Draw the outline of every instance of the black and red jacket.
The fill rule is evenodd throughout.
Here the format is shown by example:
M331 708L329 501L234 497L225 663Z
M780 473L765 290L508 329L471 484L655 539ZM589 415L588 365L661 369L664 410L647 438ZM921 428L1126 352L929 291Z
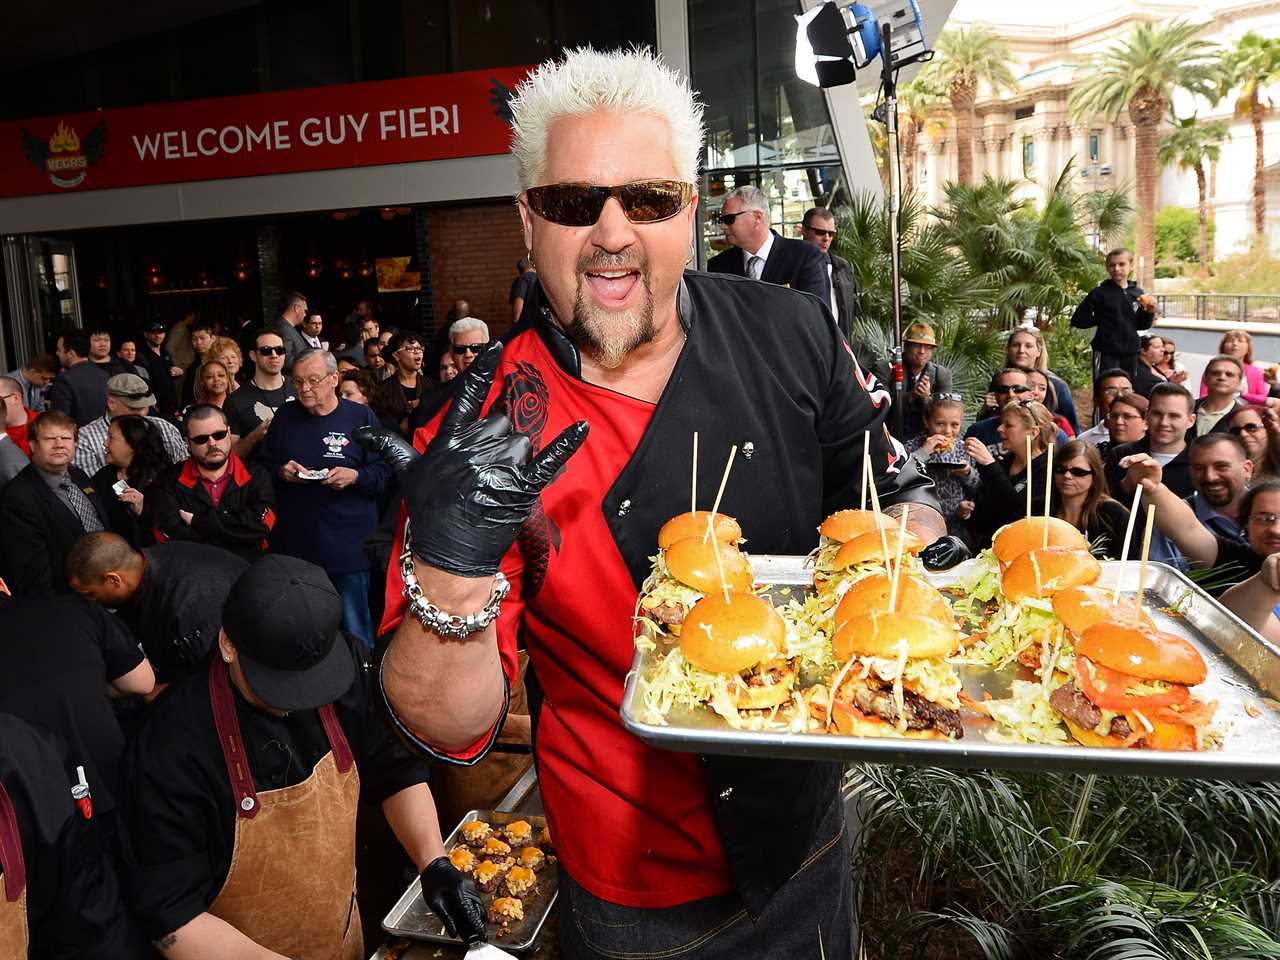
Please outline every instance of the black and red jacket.
M187 540L220 547L252 561L268 549L268 537L275 523L274 490L271 478L263 468L246 466L234 453L230 455L229 471L231 479L215 507L192 459L165 469L146 491L146 511L157 543L173 540ZM192 522L187 525L179 515L180 509L193 513Z

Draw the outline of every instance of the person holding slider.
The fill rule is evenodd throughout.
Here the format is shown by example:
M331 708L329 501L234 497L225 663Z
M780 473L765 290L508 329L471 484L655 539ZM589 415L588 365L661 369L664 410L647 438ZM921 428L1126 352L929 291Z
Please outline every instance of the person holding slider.
M484 908L470 878L455 870L446 858L425 764L407 754L373 712L371 696L352 641L340 631L342 600L320 568L295 558L271 554L250 567L234 584L224 606L217 646L207 669L169 690L156 704L127 754L121 782L128 791L123 805L135 912L157 949L167 958L255 957L354 960L365 957L355 892L357 802L377 803L420 874L424 897L448 927L469 942L484 938Z
M925 562L946 565L966 556L946 533L927 478L893 447L883 427L890 398L857 364L822 299L779 285L685 269L696 212L702 112L687 80L643 49L603 53L581 48L534 69L511 100L524 239L538 265L539 281L518 325L457 377L451 405L415 435L415 450L385 431L359 430L356 439L380 449L394 465L405 500L393 553L407 558L389 570L383 634L391 634L379 670L388 715L406 741L442 763L469 764L485 754L502 728L522 640L544 696L532 712L539 783L560 865L561 953L566 960L625 955L799 958L853 954L853 901L838 763L669 753L647 745L624 729L618 711L634 651L635 604L664 522L690 508L691 434L719 456L738 446L721 503L759 553L807 554L825 515L858 504L865 434L882 504L895 521L911 502L909 525L925 544ZM703 470L692 498L699 508L711 507L721 472Z

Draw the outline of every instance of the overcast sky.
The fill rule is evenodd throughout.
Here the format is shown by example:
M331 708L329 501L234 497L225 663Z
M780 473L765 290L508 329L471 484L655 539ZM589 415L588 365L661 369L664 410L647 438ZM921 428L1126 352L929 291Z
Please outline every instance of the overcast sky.
M952 14L952 18L965 21L984 20L1006 23L1031 24L1043 24L1047 25L1065 22L1069 19L1079 19L1108 9L1115 5L1105 0L1078 0L1068 5L1063 5L1035 0L958 0Z

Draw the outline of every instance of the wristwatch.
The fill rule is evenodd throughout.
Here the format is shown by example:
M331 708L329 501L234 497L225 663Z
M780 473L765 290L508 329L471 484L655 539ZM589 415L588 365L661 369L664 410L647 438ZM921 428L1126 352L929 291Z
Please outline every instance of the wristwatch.
M462 640L473 634L483 631L495 622L498 617L501 603L509 595L510 583L501 570L495 574L493 590L488 602L478 611L463 617L445 612L426 598L415 575L411 543L410 520L405 520L403 549L400 558L404 597L409 601L408 612L413 615L423 628L445 638Z

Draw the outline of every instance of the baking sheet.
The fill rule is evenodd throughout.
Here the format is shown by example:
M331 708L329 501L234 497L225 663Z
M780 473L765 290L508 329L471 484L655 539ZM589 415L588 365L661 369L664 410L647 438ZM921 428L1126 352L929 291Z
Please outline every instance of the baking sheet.
M489 942L507 951L520 952L532 948L554 904L558 889L558 862L548 862L538 874L537 894L521 898L524 909L524 920L511 926L506 933L500 933L496 926L489 924ZM423 899L419 882L415 879L383 919L382 926L387 933L410 938L461 946L463 941L449 935L436 915L428 908ZM445 842L446 853L461 843L460 832L465 824L478 820L483 820L498 828L518 820L529 821L536 838L546 825L546 817L503 811L473 810L464 815ZM482 894L486 901L486 908L492 898Z
M1215 725L1226 732L1222 750L1184 752L989 742L982 734L993 722L963 710L965 736L953 741L735 730L709 709L672 708L665 726L645 719L639 683L662 653L637 651L625 688L620 711L625 728L645 742L664 749L710 754L904 764L922 766L1070 771L1123 775L1280 781L1280 652L1177 570L1155 562L1148 567L1143 603L1159 628L1186 637L1200 650L1208 666L1208 680L1194 689L1197 698L1219 701ZM790 599L776 591L789 586L792 597L811 585L811 571L802 557L761 555L750 558L757 582L771 586L777 602ZM1007 697L1017 670L960 664L956 666L966 692L976 700ZM940 589L953 584L972 571L974 560L949 571L924 575ZM1104 560L1099 585L1114 588L1121 577L1121 563ZM1136 595L1139 575L1138 563L1125 564L1121 594Z

